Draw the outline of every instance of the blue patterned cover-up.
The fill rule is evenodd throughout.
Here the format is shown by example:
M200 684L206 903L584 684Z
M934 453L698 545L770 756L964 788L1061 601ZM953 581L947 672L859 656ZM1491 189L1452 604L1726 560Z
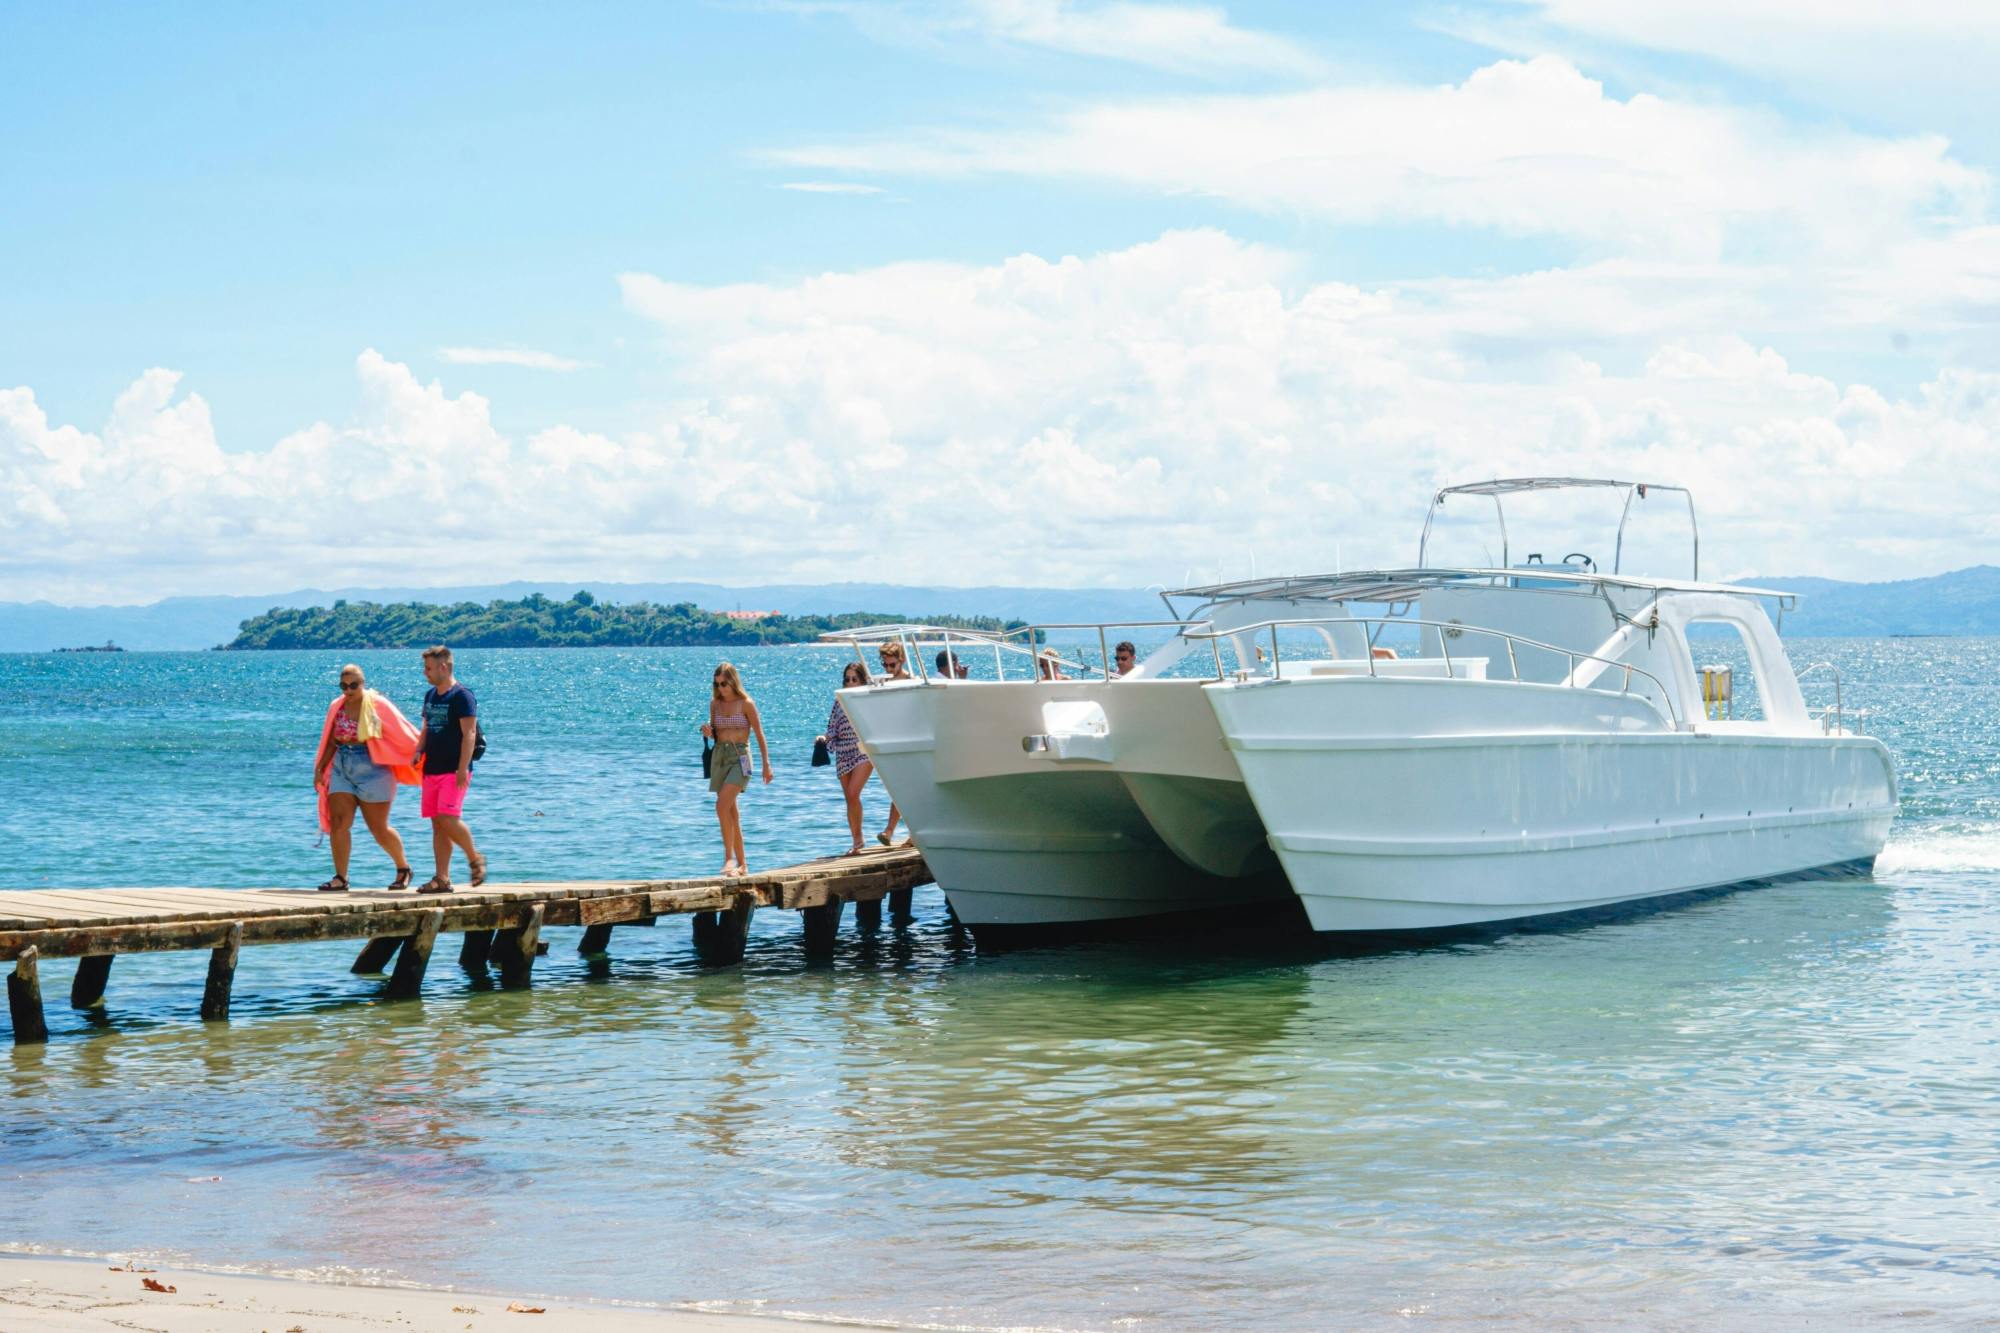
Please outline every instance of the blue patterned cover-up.
M826 730L827 741L835 759L837 775L843 777L859 764L867 761L867 756L863 753L860 740L840 703L837 699L832 708Z

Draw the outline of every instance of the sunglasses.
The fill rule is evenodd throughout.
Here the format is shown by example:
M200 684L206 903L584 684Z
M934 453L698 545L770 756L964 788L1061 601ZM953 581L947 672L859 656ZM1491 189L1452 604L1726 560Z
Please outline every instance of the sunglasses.
M341 691L354 691L363 688L363 682L343 680L340 684Z

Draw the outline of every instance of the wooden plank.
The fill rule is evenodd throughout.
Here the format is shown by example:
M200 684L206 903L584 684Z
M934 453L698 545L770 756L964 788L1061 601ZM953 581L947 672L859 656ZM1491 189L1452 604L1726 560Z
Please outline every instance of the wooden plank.
M90 1009L102 1004L114 955L100 954L80 957L73 979L70 1002L72 1009Z
M895 882L888 872L875 871L864 875L851 875L837 881L825 877L788 882L782 886L782 895L775 905L787 908L804 908L815 907L836 899L851 899L856 893L878 888L886 894Z
M15 967L7 980L8 1004L15 1045L41 1044L47 1041L47 1030L39 983L38 952L30 947L17 956Z
M0 931L0 962L15 957L25 948L38 947L41 957L68 957L99 953L119 954L219 947L230 922L188 921L135 925L101 925L30 931ZM243 944L248 945L409 935L416 929L424 908L410 906L397 911L369 914L318 914L253 918L244 920ZM529 909L515 904L466 905L446 908L445 930L515 928L526 918Z
M231 992L243 935L242 922L232 922L228 926L222 943L212 950L200 1013L203 1020L226 1021L229 1015Z
M409 998L419 994L422 982L437 935L445 917L442 907L425 910L416 930L403 940L387 990L389 998Z
M579 924L591 928L635 920L655 913L649 893L591 898L579 903Z

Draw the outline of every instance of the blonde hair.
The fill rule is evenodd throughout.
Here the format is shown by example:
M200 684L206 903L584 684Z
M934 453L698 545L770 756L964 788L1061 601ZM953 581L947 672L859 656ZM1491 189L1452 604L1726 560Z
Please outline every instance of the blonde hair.
M436 645L423 650L422 655L423 659L440 659L448 664L452 662L452 652L449 647L442 645Z
M365 686L366 682L365 672L359 664L349 663L341 666L338 673L337 679L344 682L351 673L358 678L361 684Z
M734 699L748 701L749 697L745 691L738 670L732 663L725 661L717 666L714 674L723 675L726 679L720 683L712 683L712 697L720 699L719 691L726 685L733 691Z

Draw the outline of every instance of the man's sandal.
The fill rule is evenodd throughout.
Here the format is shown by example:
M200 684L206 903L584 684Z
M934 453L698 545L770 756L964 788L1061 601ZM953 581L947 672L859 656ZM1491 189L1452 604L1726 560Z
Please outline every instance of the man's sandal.
M450 881L434 876L414 891L421 894L449 893L453 891L453 887Z
M395 880L386 888L390 891L401 891L409 888L413 874L412 868L405 866L398 868Z
M335 875L333 878L317 886L317 890L323 892L348 892L350 888L347 878L341 875Z
M487 862L485 856L469 854L468 859L471 872L470 882L472 887L480 887L487 879Z

